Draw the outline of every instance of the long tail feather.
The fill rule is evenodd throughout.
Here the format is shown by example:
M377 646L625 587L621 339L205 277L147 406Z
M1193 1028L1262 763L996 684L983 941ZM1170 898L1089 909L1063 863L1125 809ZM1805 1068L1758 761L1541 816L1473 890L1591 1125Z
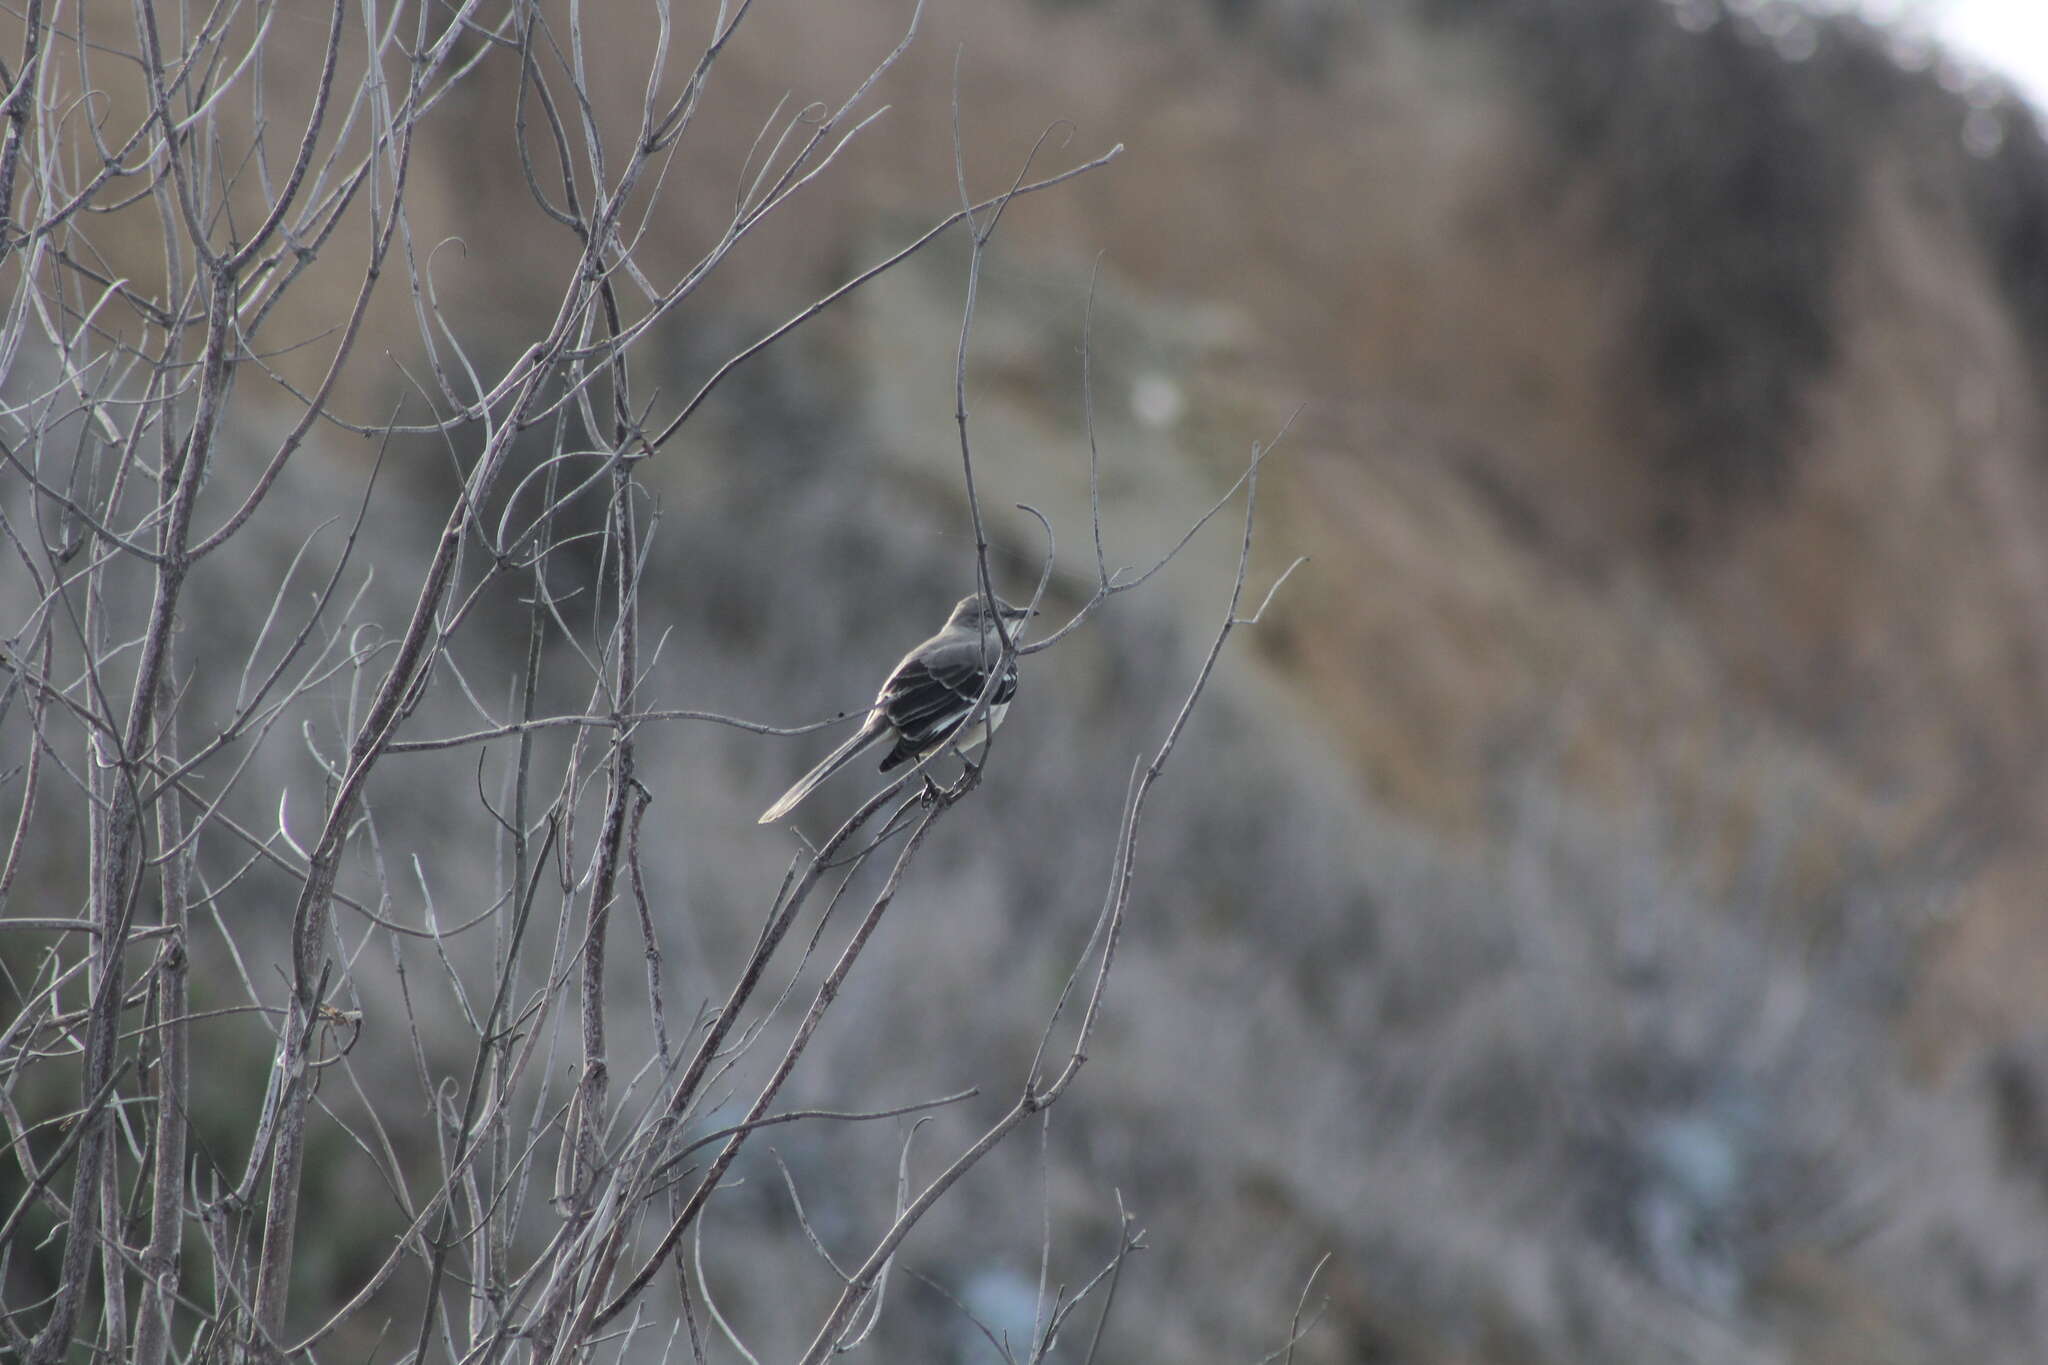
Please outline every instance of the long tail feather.
M773 823L786 815L837 770L886 737L888 733L887 726L865 727L828 755L801 778L758 818L758 824Z

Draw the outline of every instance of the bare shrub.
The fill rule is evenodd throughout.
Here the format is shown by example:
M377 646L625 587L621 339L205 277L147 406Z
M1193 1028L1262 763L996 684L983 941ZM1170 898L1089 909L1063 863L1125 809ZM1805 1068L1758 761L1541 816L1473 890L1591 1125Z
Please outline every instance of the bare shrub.
M136 0L128 21L29 0L8 66L0 184L10 296L0 347L0 530L7 637L0 644L0 784L10 799L0 879L12 1013L0 1037L7 1343L35 1363L91 1350L154 1364L174 1357L488 1359L743 1348L716 1296L744 1264L706 1233L704 1211L756 1134L782 1124L858 1127L964 1101L973 1090L906 1103L840 1078L856 1109L777 1108L867 943L941 821L981 777L936 751L786 866L736 970L699 1010L678 1009L656 919L675 913L640 858L659 813L641 767L644 736L683 723L779 735L808 731L666 704L654 693L648 565L660 517L638 478L736 366L954 226L972 240L955 382L961 477L979 591L993 590L966 405L966 354L982 252L1009 202L1104 165L1115 151L1046 175L1025 167L1006 191L960 210L726 359L680 404L635 378L635 359L667 318L722 270L760 223L790 215L876 117L871 91L916 34L917 15L856 90L769 121L721 233L680 270L646 251L672 198L716 187L671 183L706 89L750 6L723 3L687 62L666 3L635 28L613 16L521 2L327 11L264 3L165 12ZM1029 1062L998 1118L926 1171L907 1136L874 1181L894 1191L883 1217L836 1258L809 1224L797 1173L781 1165L793 1216L832 1271L802 1358L818 1361L869 1336L903 1239L964 1174L1060 1100L1086 1059L1122 928L1144 806L1233 628L1259 618L1245 600L1260 452L1191 535L1242 491L1242 549L1213 642L1167 733L1131 771L1106 892ZM558 246L551 320L528 335L488 339L436 285L442 244L415 236L419 137L431 121L467 117L466 89L510 70L518 176ZM1030 1338L1001 1348L1036 1360L1092 1293L1105 1301L1140 1234L1125 1214L1097 1274L1064 1291L1039 1275ZM410 313L410 415L350 409L379 390L378 318ZM1096 517L1094 588L1045 639L1003 641L1010 655L1043 650L1150 575L1111 570ZM438 499L378 496L390 462L449 464ZM591 79L587 50L639 52L645 85L629 99ZM360 469L317 455L352 438L377 451ZM621 992L616 964L638 953L644 986ZM375 1061L359 1040L401 1038Z

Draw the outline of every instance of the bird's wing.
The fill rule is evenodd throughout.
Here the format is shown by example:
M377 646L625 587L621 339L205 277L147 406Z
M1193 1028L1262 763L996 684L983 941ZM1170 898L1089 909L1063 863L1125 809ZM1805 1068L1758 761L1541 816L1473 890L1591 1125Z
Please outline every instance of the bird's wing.
M981 642L970 638L961 642L914 651L889 678L876 702L899 737L897 745L885 761L884 770L943 741L972 711L988 684L988 666L998 657L998 647L991 641L985 657ZM1016 672L1014 661L1006 669L991 701L992 707L1008 702L1016 690Z

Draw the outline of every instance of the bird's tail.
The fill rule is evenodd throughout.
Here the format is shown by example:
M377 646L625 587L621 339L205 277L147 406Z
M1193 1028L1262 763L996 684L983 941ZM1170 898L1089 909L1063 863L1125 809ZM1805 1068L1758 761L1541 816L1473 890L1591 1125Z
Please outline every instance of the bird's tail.
M759 817L758 824L773 823L787 814L836 771L888 735L888 726L865 726L822 760L795 783Z

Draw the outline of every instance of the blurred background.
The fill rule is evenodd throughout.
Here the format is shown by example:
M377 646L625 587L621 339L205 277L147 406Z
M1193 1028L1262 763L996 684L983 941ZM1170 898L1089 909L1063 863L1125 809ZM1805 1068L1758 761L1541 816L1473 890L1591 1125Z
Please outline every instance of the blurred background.
M1014 502L1042 508L1060 533L1055 609L1092 587L1081 337L1094 272L1091 367L1109 563L1152 563L1284 425L1262 489L1254 589L1307 553L1264 624L1238 635L1158 794L1104 1032L1048 1137L1005 1149L934 1213L903 1261L995 1323L1035 1289L1044 1219L1054 1228L1054 1281L1077 1285L1115 1245L1119 1195L1151 1244L1123 1274L1103 1360L1253 1360L1282 1343L1311 1266L1328 1309L1295 1358L1411 1365L2028 1362L2048 1357L2048 405L2048 150L2027 91L2048 55L2034 0L1832 8L1748 0L935 0L912 49L874 94L892 110L641 352L636 382L670 409L736 348L954 209L953 73L971 188L998 191L1049 125L1041 173L1125 144L1112 167L1012 205L986 264L967 377L980 476L1007 595L1028 592L1042 540ZM951 404L966 249L948 238L746 365L642 477L660 508L648 633L670 632L643 700L792 723L850 708L973 580ZM1027 669L983 788L947 822L799 1075L793 1100L848 1106L988 1087L930 1130L952 1144L1003 1109L1099 905L1130 761L1162 736L1226 602L1237 546L1226 518L1153 583ZM675 726L646 736L650 881L683 1012L722 990L791 849L752 817L827 745ZM431 244L441 302L478 360L502 370L545 324L573 249L533 208L511 147L515 66L484 65L418 152L413 229ZM901 36L901 0L761 1L718 69L645 262L679 268L715 238L756 135L779 99L839 101ZM800 1349L810 1319L785 1305L830 1290L763 1151L715 1213L720 1302L767 1359ZM237 585L275 581L302 535L358 495L369 446L333 439L293 467L287 496L195 590L184 649L242 650L254 633ZM373 502L365 618L397 624L450 482L445 448L402 447ZM828 1244L886 1212L901 1130L776 1137ZM376 795L390 856L430 847L446 887L489 883L492 849L424 781L426 756ZM906 1279L883 1317L882 1359L994 1360L945 1295ZM338 401L367 421L405 397L417 330L404 292L387 291L374 324L392 359L357 365ZM338 1142L309 1180L330 1199L327 1276L348 1285L383 1248L349 1233L367 1165ZM205 1086L260 1085L268 1044L222 1033ZM368 1052L409 1070L402 1031L379 1031L374 954L355 967ZM221 908L256 943L288 884L256 873ZM53 837L36 872L51 904L77 900L81 840ZM640 54L626 42L594 50L598 89L637 102ZM293 412L252 384L237 396L251 458ZM525 645L469 642L468 674L502 697ZM286 753L274 778L317 809L319 778ZM800 823L814 832L862 786L843 778ZM213 1135L223 1165L238 1170L246 1123ZM637 946L619 943L622 991L638 980Z

